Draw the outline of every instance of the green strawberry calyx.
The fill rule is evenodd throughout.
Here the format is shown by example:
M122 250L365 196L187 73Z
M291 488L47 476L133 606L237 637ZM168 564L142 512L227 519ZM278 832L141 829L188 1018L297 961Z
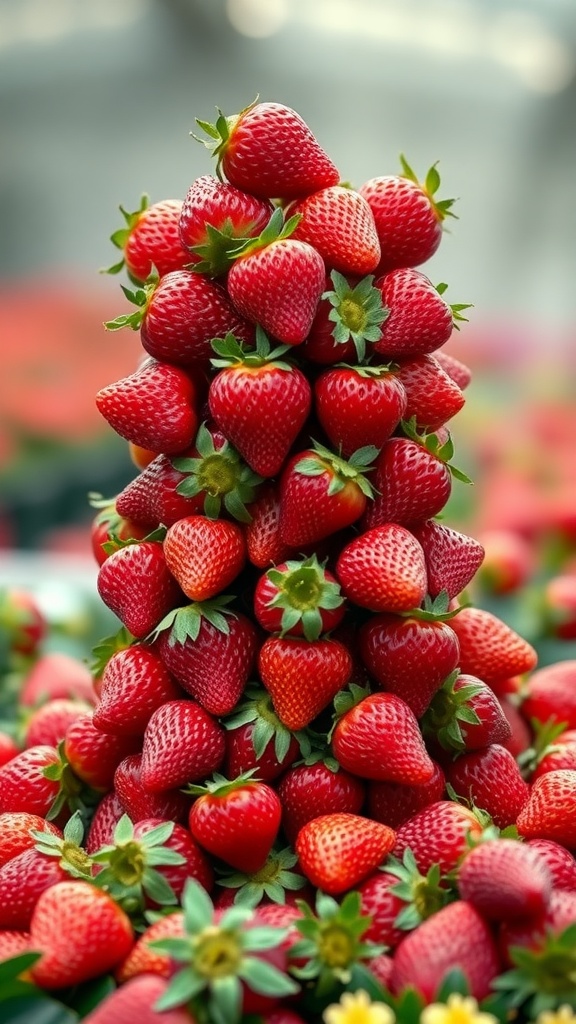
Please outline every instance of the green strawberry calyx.
M186 269L196 273L206 274L211 277L218 277L226 273L234 261L237 251L244 248L253 236L251 230L253 223L249 222L244 226L245 234L241 235L235 234L236 228L231 218L227 217L219 227L206 222L204 227L205 235L205 241L191 247L190 251L200 258L195 261L186 265Z
M533 1020L546 1011L557 1011L562 1007L576 1009L576 924L572 924L559 934L547 934L534 950L519 946L510 948L510 958L515 967L493 980L492 985L500 993L505 994L507 1006L516 1017L519 1007L527 1020Z
M473 706L473 699L484 690L479 680L475 683L471 682L457 689L455 687L460 675L459 669L455 669L446 679L433 698L421 720L421 728L425 736L435 736L444 750L456 752L466 750L466 744L461 725L479 725L481 721Z
M136 226L141 216L149 206L150 200L148 194L142 194L139 207L133 211L127 211L122 205L118 206L126 224L111 234L110 239L114 246L124 252L127 243L133 230ZM120 261L107 268L102 268L101 273L106 273L111 275L115 275L121 272L125 265L124 255Z
M315 980L317 993L326 994L339 983L347 985L353 981L359 984L369 972L362 962L379 955L384 951L384 947L362 940L371 923L371 917L361 914L361 895L354 891L346 894L340 903L326 893L318 892L314 912L306 902L298 900L296 905L302 914L302 919L296 921L295 926L302 937L291 948L291 958L307 961L301 966L293 966L291 970L295 977L307 982Z
M280 850L272 850L264 865L257 873L249 875L238 872L225 871L217 880L217 884L222 887L236 890L233 904L242 906L255 907L266 898L272 902L284 905L286 901L286 890L297 891L305 887L307 879L301 874L292 870L297 865L298 857L289 846Z
M214 796L222 798L241 788L253 786L261 782L256 774L257 770L255 767L240 774L234 779L228 779L216 771L212 777L201 784L192 783L185 787L185 792L191 795L198 796Z
M350 711L357 705L366 698L371 695L371 690L369 686L361 686L356 683L349 683L347 687L339 691L335 696L333 700L334 713L333 718L332 725L327 735L327 742L330 743L335 729L339 721ZM330 769L330 764L326 762Z
M166 954L182 968L172 976L167 989L154 1005L156 1012L190 1004L194 1017L195 1000L202 995L203 1018L218 1024L238 1024L241 1017L243 982L251 992L281 999L299 993L300 987L293 979L258 955L281 944L286 937L287 929L257 925L253 908L233 904L216 922L214 906L207 892L191 877L186 883L182 898L185 936L161 939L150 943L150 947Z
M454 445L449 431L446 440L442 440L435 432L418 431L417 426L417 420L415 415L408 420L402 420L400 425L406 437L418 443L437 459L445 463L452 476L460 481L468 484L472 483L471 479L463 472L453 465L450 461L454 454Z
M294 471L304 476L320 476L326 474L329 478L329 483L327 491L328 496L336 495L344 489L347 484L354 483L366 497L373 498L374 494L374 489L364 474L373 470L373 462L379 454L379 449L373 445L364 446L354 452L347 461L343 459L316 441L313 441L311 449L303 454L302 458L297 461L294 467Z
M232 517L241 522L248 523L253 519L246 506L255 501L257 489L263 479L253 472L227 440L217 448L213 437L204 422L199 428L195 441L195 446L198 453L197 457L176 457L171 459L172 467L185 475L176 488L177 493L189 497L204 494L204 513L208 518L215 519L219 517L223 506Z
M540 763L546 756L563 750L563 746L555 742L569 727L568 721L560 722L553 718L543 723L535 718L530 718L530 724L533 734L533 740L530 746L520 753L516 758L524 778L530 779L532 775Z
M163 822L137 838L134 837L134 825L125 813L119 820L114 830L112 843L103 846L92 855L92 862L103 866L93 879L94 884L108 892L129 914L143 912L146 896L161 906L175 906L178 901L173 889L164 876L157 868L185 864L185 858L175 850L165 845L172 835L174 828L174 822Z
M130 647L137 642L135 637L123 625L118 632L112 635L102 639L94 646L91 653L92 657L89 666L92 675L97 679L101 677L108 662L112 657L115 654Z
M407 178L422 189L426 194L439 220L442 221L448 216L458 219L452 210L455 199L437 200L435 196L440 186L441 182L440 174L437 169L437 162L430 167L423 182L420 181L403 154L400 154L400 161L402 169L402 177Z
M65 825L62 837L38 830L31 830L30 834L36 840L35 849L47 856L58 858L60 866L73 877L93 881L92 872L93 860L81 846L84 834L84 826L80 812L76 811Z
M211 358L211 364L216 368L226 369L242 367L257 368L265 366L270 366L291 372L294 368L292 364L279 358L293 347L282 343L272 349L268 337L260 325L257 325L255 335L256 344L254 349L246 349L231 331L223 338L214 338L211 343L212 347L217 354L217 358Z
M246 257L266 248L276 242L289 238L295 230L301 219L301 214L294 214L285 221L282 207L276 207L263 231L257 236L242 240L229 254L232 261Z
M407 847L403 853L402 860L390 855L379 870L397 877L399 882L391 888L391 892L405 902L405 906L399 911L394 921L394 926L399 929L409 931L414 929L424 920L431 916L456 897L456 892L450 885L450 880L442 876L439 864L433 864L425 876L421 874L411 848Z
M332 610L341 606L344 600L338 583L327 580L324 569L314 554L303 560L290 560L285 563L282 569L274 568L268 570L266 576L276 589L276 594L268 601L268 607L282 609L281 636L288 634L301 622L306 640L313 641L318 639L323 630L322 610Z
M55 821L66 806L71 812L79 812L82 822L86 822L91 816L94 809L101 799L102 793L92 788L75 773L72 766L65 753L65 744L62 740L57 748L58 760L45 766L42 770L42 775L51 781L59 783L59 787L55 798L45 818L50 821Z
M409 611L395 613L398 617L406 619L415 619L419 621L434 622L446 622L455 617L464 608L470 606L468 602L460 604L456 607L450 608L450 600L447 590L442 590L433 599L428 593L425 597L421 607L415 608Z
M334 269L330 274L334 289L325 291L321 297L333 306L327 318L335 324L332 335L336 344L344 344L352 339L360 364L366 357L366 343L374 343L380 340L382 333L381 326L391 312L383 304L381 291L373 286L374 275L365 277L353 287L349 283L345 277Z
M473 304L467 303L457 303L453 304L448 304L452 312L453 321L453 325L456 330L460 330L460 322L468 322L468 318L462 315L462 312L467 309L473 308ZM445 282L440 282L435 288L438 293L443 297L448 286Z
M274 754L278 762L282 763L287 756L292 738L296 738L303 757L307 755L312 747L305 731L291 732L281 721L275 713L270 695L266 690L255 683L249 683L245 690L244 699L231 714L222 721L225 728L232 731L253 722L251 740L255 756L258 760L263 756L270 742L274 743Z
M104 322L104 327L110 331L116 331L128 326L133 330L140 330L150 302L158 284L159 274L154 270L143 285L132 290L121 284L122 290L127 299L137 307L133 312L120 315L112 320Z
M173 646L178 643L183 644L188 640L195 641L199 634L203 618L219 631L225 634L229 634L229 626L226 616L235 616L235 612L226 606L235 600L235 595L218 595L218 597L201 602L193 602L188 605L173 609L165 616L146 639L151 643L163 632L170 629L169 644Z
M208 135L208 139L204 139L190 132L192 137L206 147L212 155L217 157L216 172L220 180L224 180L222 175L221 164L229 143L233 130L240 119L255 107L258 102L258 95L253 101L236 115L224 115L220 108L216 107L218 117L214 123L197 118L195 120L197 125Z

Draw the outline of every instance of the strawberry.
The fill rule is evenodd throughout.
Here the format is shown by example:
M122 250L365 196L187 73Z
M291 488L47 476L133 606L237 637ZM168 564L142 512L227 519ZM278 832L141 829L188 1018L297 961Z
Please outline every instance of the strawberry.
M102 677L99 702L94 712L93 723L101 731L121 735L142 736L152 713L164 703L182 696L180 690L156 652L151 648L142 644L136 644L112 654L106 665Z
M38 815L26 811L20 810L0 814L0 868L8 861L35 845L35 839L31 834L31 830L42 831L55 836L61 836L61 832L53 823Z
M122 315L104 325L109 330L117 330L127 326L135 330L140 329L140 340L145 351L161 363L175 364L181 367L206 367L212 354L211 339L232 332L240 340L249 342L253 335L253 328L235 309L224 287L204 275L184 269L167 274L158 282L150 281L146 287L132 292L125 290L126 297L138 307L133 312ZM142 443L142 447L158 452L164 449Z
M459 646L457 638L449 623L440 619L385 614L370 617L360 628L360 648L362 659L371 675L376 679L381 688L402 697L418 718L425 712L432 698L444 681L457 668L459 657Z
M390 271L376 281L375 285L381 292L383 305L390 312L382 326L381 338L374 345L374 350L387 359L402 359L432 353L446 343L451 336L456 317L463 318L458 310L450 306L444 299L442 286L435 287L425 275L413 269L400 269Z
M187 448L195 437L198 425L197 402L197 388L191 376L182 368L149 358L134 373L100 390L96 397L96 405L102 416L120 436L141 446L162 453L175 453Z
M290 216L299 215L300 219L292 236L313 246L320 254L327 268L334 269L342 273L362 276L376 270L380 259L380 245L371 208L363 196L351 188L333 184L291 204L287 211Z
M465 607L451 620L451 624L458 637L460 645L460 667L462 672L480 677L488 686L512 676L530 671L536 666L537 654L533 647L504 621L494 614L484 609L473 607Z
M30 937L27 932L11 931L5 931L0 932L0 963L17 957L30 951Z
M280 514L279 528L281 538L293 548L315 543L350 525L360 518L373 492L365 475L378 451L372 447L356 450L347 462L335 455L323 446L315 442L312 448L296 453L286 462L280 481Z
M472 378L472 371L467 365L443 349L433 353L435 359L449 376L458 386L463 392L469 385Z
M145 469L150 463L156 457L158 453L129 442L128 445L128 452L131 460L136 467L140 470Z
M550 771L562 769L576 769L576 729L563 730L559 735L554 735L561 726L553 726L554 731L550 743L545 745L543 750L539 754L538 762L529 779L532 783L542 775ZM539 746L538 728L536 730L536 746ZM541 731L545 733L545 728Z
M210 412L218 426L240 453L253 471L263 477L273 477L280 471L288 453L309 415L312 399L310 386L303 372L281 359L288 346L279 346L272 350L268 339L261 328L256 326L256 350L245 351L232 334L222 339L214 339L212 345L218 357L211 361L219 371L210 383L209 396Z
M18 754L0 769L0 813L25 811L43 818L48 814L58 794L59 782L46 776L43 771L50 766L59 765L59 757L56 748L46 745L41 745L28 748Z
M471 581L482 562L484 555L484 549L478 541L435 520L431 519L422 523L412 524L410 528L419 541L423 549L427 568L429 594L434 599L444 590L450 599L456 597Z
M435 195L440 185L440 177L435 163L428 171L424 183L420 182L402 154L401 156L402 174L374 177L365 182L359 190L371 207L382 249L380 268L384 271L399 267L414 267L426 262L437 250L442 237L444 219L448 216L455 217L451 209L454 200L436 200Z
M196 603L175 610L160 625L154 647L166 666L182 687L189 694L212 715L229 714L238 703L255 661L257 646L257 631L251 620L241 613L232 611L226 607L227 599L221 598L211 602Z
M64 752L66 760L77 777L94 789L108 791L113 787L115 770L122 759L140 750L140 736L127 734L119 735L104 732L97 727L93 720L93 712L78 717L67 729L64 742Z
M545 723L551 719L557 722L563 722L568 729L576 729L576 660L566 659L544 666L531 674L523 687L521 709L523 715L527 720L535 719L539 722Z
M437 742L443 749L453 752L480 749L495 743L502 744L510 737L511 730L495 694L483 681L474 676L456 672L448 676L433 698L420 723L424 737L433 743Z
M479 841L483 830L479 817L467 807L448 799L443 799L425 806L397 829L395 846L393 852L394 856L401 860L407 848L412 851L418 868L424 876L434 864L438 864L443 875L452 872L469 849L469 843Z
M335 576L321 566L315 554L306 559L283 562L260 577L254 589L254 613L261 626L270 633L289 634L293 636L305 636L308 641L317 640L321 634L333 630L341 621L345 613L345 605Z
M532 785L529 796L520 809L516 819L518 831L523 837L552 840L570 849L576 848L576 769L559 769L547 773L536 780Z
M118 512L114 501L106 504L95 517L90 527L90 537L93 554L98 565L102 565L108 556L126 541L143 539L149 531L148 524L134 521ZM152 525L157 526L160 520L153 519Z
M203 511L203 495L187 496L178 491L178 487L186 478L185 474L177 470L173 465L171 457L160 454L155 457L140 474L128 483L118 495L116 499L116 507L132 516L139 525L141 537L162 525L168 527L185 516ZM180 455L185 460L194 449L192 447Z
M247 775L231 781L216 773L205 786L191 786L188 791L197 798L190 809L189 820L190 831L197 842L209 853L240 871L249 874L257 873L266 863L279 830L282 810L280 801L275 791L265 783L254 780Z
M158 818L183 822L187 819L190 803L190 799L179 789L163 790L159 792L151 792L144 788L142 781L142 754L135 754L127 757L119 764L114 776L114 789L123 809L134 823L150 818ZM113 807L107 814L117 813Z
M259 491L256 499L249 507L251 522L246 525L245 531L248 559L256 567L264 569L286 560L291 552L291 548L282 540L279 530L280 500L277 487L271 482L267 482Z
M359 281L350 275L346 277L334 269L327 279L307 338L303 344L302 355L314 363L329 365L341 362L361 363L366 359L367 343L374 343L381 338L381 326L389 312L383 305L381 292L374 285L373 274L363 278Z
M247 772L253 772L260 781L269 782L281 775L309 746L302 735L295 735L286 728L274 712L270 695L258 685L246 687L245 696L232 715L227 717L223 723L226 729L226 754L223 766L223 772L227 778L234 779Z
M12 736L3 731L0 731L0 767L7 763L20 752L20 747Z
M85 850L90 856L96 852L102 847L112 842L115 828L125 811L116 791L112 790L101 798L94 812L85 840ZM131 756L120 763L124 765L135 756ZM119 778L119 768L114 775ZM140 754L135 757L141 758Z
M393 522L389 522L362 533L343 547L336 565L336 575L341 585L345 597L356 604L375 612L390 612L395 613L409 611L419 606L427 593L427 581L424 554L419 543L407 529Z
M141 779L143 787L150 792L155 793L183 786L188 782L199 781L217 769L223 760L225 749L224 732L216 720L194 701L190 700L167 701L152 714L145 731L142 752Z
M445 794L445 775L439 764L433 762L435 772L425 784L408 785L386 781L371 781L368 786L367 799L367 809L370 817L397 829L428 805L442 800Z
M304 824L298 834L295 845L301 869L312 884L330 895L338 895L351 889L376 868L391 850L394 844L395 833L387 826L359 815L341 812L321 815Z
M397 995L409 986L416 989L428 1004L432 1002L445 976L457 967L464 975L470 995L479 1000L489 995L493 981L500 971L500 961L493 937L487 924L475 908L468 902L461 900L444 907L404 938L394 953L391 989Z
M8 642L11 651L25 656L36 654L47 633L48 627L47 621L35 597L23 589L13 587L3 588L0 594L0 631L7 634Z
M182 207L179 223L180 240L190 254L189 258L194 270L217 276L226 272L232 260L230 254L241 240L260 234L270 220L274 207L268 200L255 197L211 175L203 175L194 180L188 189Z
M484 918L498 921L522 918L532 918L546 911L552 887L551 878L545 863L536 850L511 839L500 838L484 842L470 851L458 869L457 882L460 897L474 905Z
M391 693L377 693L362 697L360 688L354 688L351 693L343 695L343 699L336 702L336 712L342 712L333 731L331 743L334 756L344 769L358 775L362 778L406 784L427 783L434 773L434 766L425 748L416 718L410 708L402 699ZM357 696L361 696L357 703L352 703Z
M179 234L179 225L182 207L181 200L164 200L150 205L148 195L142 195L139 209L130 212L119 206L126 225L111 235L111 241L122 253L122 260L107 269L107 273L117 274L125 267L131 279L138 284L144 283L155 270L160 276L183 267L189 260L188 254L182 244Z
M273 102L256 102L245 108L239 114L225 117L219 109L216 125L197 119L197 123L209 137L205 144L218 159L218 168L232 185L255 196L266 198L290 198L302 196L338 183L340 173L321 147L309 127L298 113L286 105Z
M372 917L372 922L366 934L366 939L390 947L395 947L408 931L412 930L446 904L451 896L448 880L442 878L438 866L434 865L425 877L420 873L410 851L406 849L402 862L391 856L387 857L380 869L363 882L359 888L363 913Z
M479 750L463 753L446 770L447 780L457 795L489 814L497 827L502 828L514 824L529 798L530 788L521 775L517 762L508 750L499 744L494 743Z
M490 594L501 595L517 593L530 579L536 567L532 544L518 532L510 529L493 529L481 531L477 539L481 542L485 552L483 562L478 577L479 583L483 590Z
M104 602L118 617L133 636L140 638L147 636L182 598L180 589L166 563L162 543L158 541L140 541L121 548L108 558L100 568L97 579L98 592Z
M397 378L403 386L407 399L403 418L410 421L413 417L417 430L430 432L436 430L460 411L465 403L465 397L461 389L445 371L436 358L427 353L402 362L397 372Z
M184 923L182 910L176 909L159 918L153 923L147 926L137 940L126 958L115 971L115 977L120 986L124 986L131 978L154 975L163 978L169 978L174 972L174 962L167 954L156 949L154 943L160 939L176 937L182 937L184 933Z
M546 633L563 640L576 640L576 572L570 570L563 573L556 574L544 584L544 613Z
M126 1024L130 1021L138 1021L138 1024L194 1024L194 1018L185 1007L176 1007L161 1014L155 1011L154 1005L166 992L169 983L163 978L150 972L131 979L104 997L85 1018L86 1024Z
M262 645L258 658L258 670L263 683L270 694L275 712L282 723L292 731L303 729L328 705L338 691L346 685L352 669L352 663L349 653L342 643L330 638L321 638L311 642L305 639L286 637L269 637Z
M38 657L24 678L19 696L19 704L24 707L33 707L50 699L63 698L80 699L92 704L96 700L93 684L92 674L86 663L79 658L62 651L47 651Z
M572 996L573 986L570 976L572 972L574 950L572 938L573 927L576 923L576 893L558 890L551 893L547 906L543 912L526 920L506 921L501 924L498 935L498 941L505 965L509 966L518 964L518 953L523 961L522 966L527 967L533 980L538 983L540 974L544 973L544 985L553 969L555 994L560 990L564 981L565 989ZM563 949L559 950L554 940L559 938L568 928L567 943L562 942ZM559 952L568 953L566 958L557 956ZM535 953L534 957L524 955L527 953ZM568 972L567 979L564 972Z
M39 706L28 718L25 732L24 745L28 747L45 744L56 748L64 738L68 727L82 715L92 710L91 705L84 701L72 700L65 698L57 698Z
M30 930L32 948L42 953L41 958L30 968L35 983L44 989L60 989L87 981L111 970L126 957L134 942L134 934L128 917L107 893L82 880L70 880L57 883L40 895L33 913Z
M399 374L393 373L388 366L340 366L324 371L316 380L314 386L315 408L320 423L331 443L347 459L358 449L371 444L380 449L398 426L406 411L406 396Z
M359 814L363 805L365 793L364 784L360 779L341 768L332 758L324 760L314 760L309 763L298 764L288 769L279 781L277 791L282 804L282 828L293 846L300 830L307 822L324 815L335 813Z
M573 855L563 846L552 840L536 838L528 838L525 845L536 850L541 860L545 863L552 880L553 889L566 889L570 891L576 890L576 861Z
M243 250L237 251L234 262L228 273L227 286L229 296L240 315L249 321L260 324L264 331L274 336L281 344L300 345L307 337L315 315L318 302L325 288L325 265L318 251L307 243L290 237L296 225L296 216L284 223L282 211L277 208L268 225L258 238L248 242Z
M223 591L236 577L242 569L246 560L244 535L239 525L220 519L213 519L197 515L181 519L169 528L163 543L164 555L168 568L180 585L181 589L191 600L200 602L210 599Z

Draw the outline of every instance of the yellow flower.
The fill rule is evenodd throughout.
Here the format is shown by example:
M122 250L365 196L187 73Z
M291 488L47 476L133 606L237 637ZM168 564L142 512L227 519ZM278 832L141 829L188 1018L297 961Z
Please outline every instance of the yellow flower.
M539 1014L536 1020L536 1024L572 1024L576 1019L576 1015L573 1009L569 1005L565 1004L555 1011L544 1011Z
M472 997L466 997L456 993L451 993L445 1004L439 1003L433 1003L429 1005L422 1011L420 1019L421 1024L497 1024L497 1018L491 1014L479 1011L477 1000Z
M343 992L339 1003L328 1006L324 1012L323 1017L325 1024L395 1024L395 1015L388 1005L380 1002L372 1002L366 991L360 990L356 992Z

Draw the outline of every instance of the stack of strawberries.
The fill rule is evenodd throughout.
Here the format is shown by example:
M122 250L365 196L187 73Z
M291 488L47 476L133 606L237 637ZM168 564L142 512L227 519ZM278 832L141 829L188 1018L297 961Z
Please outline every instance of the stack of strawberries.
M576 1006L576 740L549 748L568 727L561 698L544 679L519 712L511 681L534 672L537 657L531 645L493 614L468 605L463 594L483 560L483 546L440 519L455 479L470 482L455 466L448 423L463 406L469 369L441 350L464 315L418 268L437 251L452 201L438 201L439 174L433 166L422 185L403 158L401 174L374 177L357 189L340 184L340 173L297 112L278 103L257 102L236 116L199 123L217 160L217 175L196 178L183 201L144 202L113 237L132 285L122 290L138 307L106 325L139 329L144 353L137 370L97 394L99 412L128 445L139 474L99 511L92 528L100 597L123 627L96 651L93 702L37 713L24 751L10 751L0 775L0 950L12 964L13 999L52 993L70 1013L91 984L90 1024L249 1024L376 1024L425 1020L430 1004L467 1022L505 1020L512 1009L527 1019L545 1009ZM541 718L549 731L536 737L532 721Z

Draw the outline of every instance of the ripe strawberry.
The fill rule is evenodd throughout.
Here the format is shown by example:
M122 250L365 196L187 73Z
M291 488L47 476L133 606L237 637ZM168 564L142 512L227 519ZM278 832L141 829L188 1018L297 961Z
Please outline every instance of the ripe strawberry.
M20 810L0 814L0 868L7 862L21 853L35 845L36 840L31 834L31 830L42 831L55 836L61 836L60 829L44 818L27 811Z
M290 237L295 227L296 218L291 218L284 224L282 211L277 208L266 228L257 239L247 242L243 250L237 251L234 262L228 273L227 284L228 294L241 316L252 322L260 324L263 330L287 345L300 345L307 337L315 315L317 305L325 286L325 267L321 255L309 244Z
M71 880L58 883L40 895L33 914L30 930L32 947L43 955L30 969L33 979L42 989L60 989L87 981L111 970L126 957L134 942L134 933L128 917L107 893L82 880Z
M409 986L417 990L428 1004L432 1002L443 980L448 972L457 968L463 973L471 996L480 1001L491 993L493 979L501 972L500 961L493 937L487 924L475 908L468 902L460 900L443 908L405 937L394 953L391 986L393 992L397 995Z
M48 700L60 698L78 699L93 704L96 699L91 672L85 662L63 651L48 651L38 657L25 677L19 696L19 704L24 707L33 707Z
M147 522L135 522L119 513L114 502L110 502L96 515L91 525L90 534L91 545L94 556L98 565L102 565L108 556L126 541L143 539L149 533ZM157 526L160 520L153 519L152 525Z
M537 851L524 844L511 839L499 838L483 842L468 853L458 869L457 882L460 897L474 905L480 914L487 919L499 921L513 919L534 917L544 912L548 904L552 887L551 878L545 863Z
M331 443L347 459L358 449L370 445L381 448L397 427L406 412L406 396L399 374L390 371L389 366L342 366L324 371L316 380L314 386L315 408L320 423Z
M411 850L421 874L426 875L432 866L438 864L443 875L452 872L470 848L470 842L477 842L482 835L483 827L477 815L467 807L448 799L443 799L425 806L397 829L395 846L393 852L395 857L402 859L407 847Z
M59 758L56 748L46 745L41 745L28 748L18 754L0 769L0 813L25 811L45 818L57 797L59 789L59 782L45 776L44 770L50 766L59 764Z
M99 730L115 734L142 736L152 713L165 702L181 697L181 691L156 652L151 648L142 644L135 644L113 654L106 664L102 677L99 702L94 711L93 722Z
M205 144L218 159L217 171L221 170L231 184L253 195L266 198L292 198L308 194L338 183L339 172L317 141L311 130L298 113L283 104L272 102L252 103L236 115L225 117L219 109L216 125L197 119L197 124L210 136Z
M420 723L423 734L430 744L438 743L444 750L452 752L481 749L495 743L502 744L510 737L511 731L496 695L479 677L456 672L447 677L444 683L434 696Z
M254 589L254 613L261 626L268 632L304 636L310 641L317 640L321 633L331 632L341 621L345 613L345 606L338 583L333 574L322 568L315 554L306 559L283 562L260 577Z
M213 365L220 370L210 383L209 396L210 411L218 426L243 457L254 472L264 477L276 476L310 412L312 397L310 386L303 372L281 359L287 346L279 346L272 351L268 339L261 328L256 326L256 350L245 351L233 335L213 340L213 346L218 358L212 359Z
M162 623L154 646L167 668L187 693L212 715L228 715L238 703L255 662L257 643L257 631L251 620L241 613L228 610L224 598L213 602L196 603L178 609Z
M383 304L390 313L382 326L381 339L375 343L374 350L387 359L402 359L431 353L443 346L450 338L456 319L464 319L459 311L466 306L451 307L444 299L442 286L435 287L425 275L413 269L396 269L388 272L376 281L376 286L381 292Z
M155 1003L165 994L168 987L168 980L151 973L146 973L133 978L105 996L85 1018L86 1024L127 1024L132 1020L140 1024L190 1024L194 1024L194 1018L185 1007L175 1007L160 1014L154 1008Z
M518 532L510 529L493 529L481 531L477 539L481 542L485 552L483 561L478 577L481 588L489 594L501 595L517 593L529 580L535 569L535 558L532 544Z
M415 785L408 785L386 781L371 781L368 787L367 798L367 809L370 817L397 829L428 805L442 800L445 795L445 775L439 764L434 762L434 773L427 783Z
M518 830L523 837L553 840L570 849L576 848L576 770L560 769L546 773L533 783L528 798L519 810L516 820Z
M27 932L11 931L2 931L0 934L0 963L17 957L30 951L30 937Z
M75 775L88 785L97 790L108 791L113 787L115 770L122 759L140 750L140 736L127 734L119 735L104 732L95 725L92 712L78 717L67 729L64 742L64 750L65 756Z
M222 770L226 777L234 779L247 772L253 772L260 781L268 782L274 780L299 757L309 746L301 735L296 736L285 727L274 712L270 696L262 687L256 685L247 687L245 698L223 723L226 729L226 754Z
M490 686L511 676L531 671L536 666L537 654L533 647L502 620L492 613L484 609L473 607L465 607L451 620L451 624L458 637L460 645L460 667L462 672L478 676Z
M55 857L47 856L32 846L5 863L0 869L0 930L13 930L28 931L35 905L41 893L58 883L70 878L69 874Z
M353 188L331 185L291 204L287 211L290 216L299 215L300 219L293 234L294 238L309 243L319 252L327 268L335 269L341 273L362 276L376 270L380 259L380 245L371 208L364 198Z
M444 349L434 352L434 357L448 375L458 386L461 390L465 390L471 382L472 376L472 372L470 368L460 360L447 352Z
M64 738L68 727L82 715L92 710L91 705L84 701L72 700L65 698L57 698L39 706L36 710L32 712L26 723L24 746L28 747L45 744L56 748Z
M512 754L516 758L525 751L532 746L533 735L530 727L514 702L506 696L500 696L497 691L496 687L493 687L496 693L503 713L510 727L511 733L508 739L502 741L502 745L506 747Z
M114 788L123 808L133 823L153 817L182 822L186 822L191 800L179 789L163 790L159 792L151 792L142 785L142 754L135 754L127 757L119 764L114 776ZM115 813L114 807L108 813Z
M334 755L343 768L363 778L405 784L427 783L434 773L434 766L425 748L416 718L410 708L402 699L391 693L377 693L362 697L357 703L350 705L358 694L354 691L337 704L337 711L343 711L333 731L331 744Z
M330 638L323 638L310 642L306 639L270 637L262 645L258 658L258 670L263 683L270 694L275 711L282 723L292 731L303 729L328 705L338 691L346 685L352 670L351 657L342 643Z
M189 827L194 839L209 853L240 871L249 874L257 873L266 863L279 830L282 810L280 801L275 791L265 783L243 776L231 781L215 773L213 780L202 786L192 786L189 791L197 797L190 810Z
M255 197L211 175L203 175L194 180L187 191L182 207L179 223L180 240L190 254L189 258L195 270L217 276L226 272L232 260L230 254L241 240L260 234L270 220L274 207L268 200Z
M389 522L384 525L379 525L361 534L344 546L336 563L336 575L340 582L345 596L354 603L375 612L406 612L418 607L426 596L427 584L424 554L419 543L409 531L393 522Z
M145 469L150 463L156 457L158 453L129 442L128 445L128 452L131 460L138 469L141 470Z
M182 596L179 586L169 570L165 558L162 543L158 541L141 541L121 548L108 558L100 568L97 579L97 588L102 600L118 617L133 636L140 638L146 637L179 602Z
M443 221L447 216L455 217L451 209L454 200L436 200L435 195L440 185L440 177L435 163L428 171L424 183L419 181L403 155L401 155L402 174L374 177L364 183L359 190L371 207L382 249L380 268L384 271L398 267L414 267L427 261L437 250L442 237Z
M536 850L541 860L545 863L552 880L553 889L565 889L569 891L576 891L576 861L573 855L563 846L552 840L536 838L528 838L525 845Z
M208 776L219 767L225 754L225 739L223 730L216 720L194 701L190 700L167 701L152 714L145 731L142 752L141 776L142 784L146 790L155 793L183 786L188 782L196 782Z
M291 553L291 549L282 539L279 532L280 500L277 487L272 482L268 482L260 488L256 499L249 507L249 511L252 518L245 528L245 535L249 562L259 568L264 569L286 560Z
M545 628L547 633L562 640L576 640L576 572L570 570L555 575L544 584L544 608Z
M115 971L115 977L120 986L124 986L131 978L154 975L163 978L170 978L174 971L174 962L168 954L155 948L154 944L157 940L176 937L181 938L184 934L183 911L178 909L161 917L152 924L147 926L137 940L126 958Z
M182 368L149 358L134 373L100 390L96 397L96 405L101 414L120 436L139 445L161 453L175 453L187 448L195 437L198 425L197 404L197 388L192 377Z
M449 623L440 619L431 619L387 614L370 617L360 628L360 648L362 659L371 675L376 679L381 688L402 697L418 718L425 712L432 698L444 681L457 668L459 657L459 646L457 638Z
M507 749L499 744L492 744L479 750L465 753L458 757L446 770L447 779L457 795L489 814L497 827L502 828L514 824L529 798L530 788L521 775L517 762Z
M8 635L8 644L11 651L26 656L36 654L47 633L47 621L35 597L25 590L14 587L3 588L0 597L0 630Z
M393 830L382 824L356 814L344 813L330 813L315 818L304 825L298 834L295 845L301 869L312 884L330 895L338 895L351 889L375 869L392 849L395 837Z
M419 541L424 551L428 577L428 589L431 597L435 598L444 590L450 599L456 597L472 580L483 559L484 549L478 541L435 520L431 519L418 524L412 524L410 528Z
M4 731L0 731L0 767L8 762L20 752L20 748L13 737Z
M436 430L460 411L465 403L465 397L461 389L446 372L434 356L427 353L402 362L397 372L397 377L403 386L407 397L407 401L403 418L410 421L413 417L417 430L430 432Z
M551 719L557 722L563 722L568 729L576 729L576 659L565 659L545 666L532 673L528 678L523 688L521 710L524 717L528 720L535 719L543 724Z
M375 448L358 449L346 463L317 442L312 448L299 452L290 458L286 464L280 480L280 519L279 526L281 538L293 548L313 544L350 525L360 518L373 492L364 473L371 468L369 464L377 453Z
M338 813L360 814L365 795L364 784L360 779L341 768L332 758L325 760L316 760L311 763L298 764L288 769L278 783L277 790L282 806L282 827L289 841L293 846L300 830L306 823L323 815Z
M334 269L325 282L326 289L321 297L307 338L303 344L302 355L313 363L328 365L342 362L361 363L366 359L367 343L374 343L381 338L381 326L389 312L383 305L381 292L373 285L374 277L370 275L359 280L349 274L347 278Z
M143 284L155 270L161 278L167 273L182 268L189 260L189 256L181 242L179 234L179 226L182 204L181 200L164 200L150 205L148 195L142 195L139 209L132 212L127 211L120 205L120 209L126 225L114 232L111 237L112 243L122 251L122 260L106 270L109 274L117 274L125 267L131 279L136 283Z
M554 718L551 723L542 728L536 727L533 747L536 752L536 765L530 773L530 782L533 783L536 779L550 771L565 769L576 770L576 729L562 730L558 736L558 732L562 727L562 723L556 726ZM550 730L550 741L546 743L546 734Z
M181 519L169 528L163 543L164 554L168 568L180 585L181 589L191 600L201 602L216 596L232 583L243 567L246 559L244 535L239 525L220 519L212 519L198 515Z
M85 850L90 856L96 852L102 847L112 842L116 826L126 812L115 789L101 797L94 813L85 840ZM141 755L132 755L120 764L124 764L135 756L141 758ZM118 768L114 777L120 776Z

